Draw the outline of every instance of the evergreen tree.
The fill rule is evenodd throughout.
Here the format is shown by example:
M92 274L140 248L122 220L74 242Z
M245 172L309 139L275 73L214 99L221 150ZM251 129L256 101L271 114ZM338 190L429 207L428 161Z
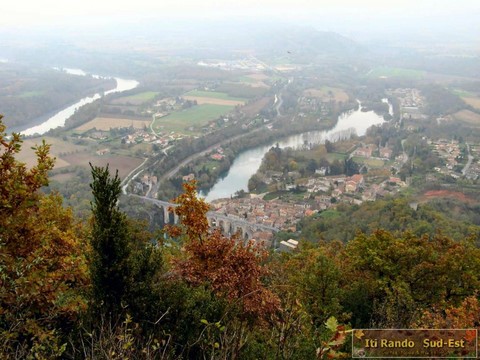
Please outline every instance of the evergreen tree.
M91 205L93 213L91 238L92 254L91 272L93 288L93 295L97 309L116 316L121 310L121 305L128 287L128 260L130 253L128 234L128 226L126 216L118 208L118 199L121 192L120 181L117 170L115 177L111 178L108 166L104 168L91 165L93 181L90 185L94 199Z

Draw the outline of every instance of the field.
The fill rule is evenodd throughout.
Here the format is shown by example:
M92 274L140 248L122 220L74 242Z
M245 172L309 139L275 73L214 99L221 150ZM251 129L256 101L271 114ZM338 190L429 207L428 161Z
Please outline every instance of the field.
M353 157L353 159L356 163L360 164L364 164L375 168L381 168L384 166L385 162L384 160L371 158L359 157Z
M451 90L454 94L460 97L472 97L475 95L471 93L471 92L460 89L455 89Z
M165 117L155 120L153 126L156 131L168 132L172 131L180 133L193 133L194 131L188 129L191 127L199 128L209 123L208 122L230 112L235 107L231 106L208 104L203 104L184 110L173 113Z
M95 128L98 130L102 130L107 131L113 128L123 128L132 126L137 129L142 129L146 126L149 127L151 120L136 120L121 118L112 118L98 117L86 123L79 126L76 130L81 131L86 131Z
M230 96L226 93L222 92L204 91L197 90L193 90L188 92L183 95L185 97L196 97L207 98L216 99L227 100L232 101L243 102L246 100L245 99L237 97L232 97Z
M248 99L252 99L258 97L264 96L268 88L269 87L255 87L250 85L252 84L240 83L225 82L218 86L217 91L226 94L230 99L243 100Z
M65 156L64 158L70 165L75 166L81 166L88 167L88 163L90 162L94 165L99 166L105 166L108 164L111 171L114 173L116 169L118 169L119 175L122 178L126 176L131 171L140 165L143 161L142 159L125 156L112 155L110 156L95 156L91 154L87 153L80 153Z
M187 100L192 100L196 101L198 105L208 104L219 105L224 105L231 106L242 105L246 102L242 101L232 100L227 100L215 98L208 97L190 96L182 96Z
M114 104L123 104L140 105L153 99L154 99L158 92L146 91L148 92L144 92L137 94L123 97L116 99L111 102Z
M328 160L326 161L332 162L336 160L343 161L344 161L347 155L346 154L336 153L329 153L324 157Z
M463 100L469 105L475 108L476 109L480 110L480 97L462 97L462 101Z
M20 98L27 98L36 97L40 96L44 94L44 92L40 91L26 91L19 95Z
M253 73L255 74L250 74L245 77L250 78L256 80L261 80L259 81L265 80L269 78L270 77L262 73Z
M57 138L49 137L44 137L40 138L36 138L24 140L22 144L22 149L16 158L20 161L24 163L30 168L37 164L35 152L31 148L36 145L41 143L44 138L47 144L51 144L50 153L52 156L57 158L55 162L55 168L60 168L65 167L70 165L69 162L64 160L64 155L60 159L60 154L74 153L79 152L85 152L88 148L85 146L75 145L71 143Z
M376 67L366 74L369 78L387 78L396 77L401 78L420 79L424 77L425 73L424 71L420 71L418 70L401 68L385 67Z
M262 73L253 73L255 74L251 74L239 77L238 80L243 83L247 84L252 87L259 87L268 88L268 85L263 81L268 79L270 78L266 75Z
M325 101L330 101L330 95L338 102L344 102L348 101L349 97L347 93L341 89L337 88L325 86L319 89L308 89L304 91L304 95L308 97L320 98Z
M56 181L62 183L67 181L71 179L75 176L75 174L70 172L71 173L59 174L55 175L49 178L51 180Z
M454 116L457 120L476 126L480 126L480 115L469 110L463 110L454 114Z
M242 108L242 112L243 112L249 116L256 116L261 110L267 106L270 101L273 103L273 98L271 97L265 97L246 105Z

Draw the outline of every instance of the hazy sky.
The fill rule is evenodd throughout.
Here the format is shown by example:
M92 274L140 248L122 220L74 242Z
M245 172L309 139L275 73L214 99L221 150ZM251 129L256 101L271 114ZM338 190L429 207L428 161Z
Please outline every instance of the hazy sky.
M478 14L480 7L480 0L327 0L193 0L137 0L133 1L115 0L85 0L79 1L57 0L4 0L0 6L2 17L2 26L50 24L55 25L67 23L73 19L80 21L88 18L107 17L111 19L121 17L128 17L132 18L155 15L162 17L170 16L181 17L214 17L228 15L270 15L278 17L308 16L312 18L326 13L339 15L346 14L356 14L360 16L380 17L385 15L425 17L452 15L457 16L474 12Z
M118 21L136 22L146 18L167 19L187 19L250 18L276 19L314 26L319 29L335 31L351 36L361 33L388 31L392 33L408 30L413 33L434 28L440 31L463 32L480 39L480 0L133 0L81 0L76 1L64 0L0 0L2 17L0 24L0 29L27 28L33 26L86 26L102 24L113 25Z

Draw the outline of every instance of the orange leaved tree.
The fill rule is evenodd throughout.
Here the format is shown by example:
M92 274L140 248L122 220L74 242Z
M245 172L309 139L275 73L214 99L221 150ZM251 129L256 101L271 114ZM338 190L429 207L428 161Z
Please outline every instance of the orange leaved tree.
M184 258L175 263L176 272L189 284L193 286L203 286L211 290L218 298L223 299L228 303L227 313L215 323L222 334L219 338L219 343L215 343L219 349L227 356L234 358L238 355L240 349L245 343L246 328L254 324L258 324L267 319L276 311L279 303L278 298L263 284L262 279L268 272L263 263L267 255L266 251L251 243L245 244L234 236L230 238L223 235L218 229L211 231L207 218L209 206L204 200L197 197L195 181L184 183L184 193L173 201L179 205L173 209L180 219L180 225L167 226L167 232L171 236L184 238ZM212 323L205 320L207 327Z
M81 228L75 223L71 211L63 208L61 198L57 195L44 196L38 189L48 184L48 171L53 168L54 160L49 155L49 145L43 144L34 148L37 156L37 165L30 169L14 158L21 148L21 139L19 134L14 134L8 140L0 117L0 352L26 358L54 358L61 355L65 348L61 341L63 336L71 327L77 315L86 305L80 292L87 283L87 275L85 258L82 253Z

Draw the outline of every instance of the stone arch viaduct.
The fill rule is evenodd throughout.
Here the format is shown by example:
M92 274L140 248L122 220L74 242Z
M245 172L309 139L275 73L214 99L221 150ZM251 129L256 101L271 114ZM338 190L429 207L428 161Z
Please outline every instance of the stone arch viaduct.
M224 214L210 210L207 214L207 218L211 226L221 228L225 235L232 235L238 233L245 240L249 240L255 232L260 231L276 232L280 230L275 227L268 226L263 224L257 224L249 222L235 215ZM179 219L177 215L168 211L169 207L175 207L179 205L164 201L131 194L128 196L133 196L142 200L153 203L163 211L164 224L177 224Z

